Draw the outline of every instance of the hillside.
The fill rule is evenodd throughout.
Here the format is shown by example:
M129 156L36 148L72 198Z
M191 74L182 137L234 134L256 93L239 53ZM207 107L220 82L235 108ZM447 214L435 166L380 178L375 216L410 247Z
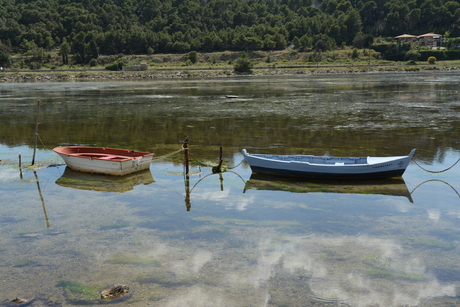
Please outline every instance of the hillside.
M377 37L393 37L404 33L419 34L433 32L452 37L460 36L460 1L430 0L415 0L407 2L400 0L249 0L95 0L0 0L0 66L20 68L38 68L51 59L50 51L58 49L61 59L60 65L78 64L87 65L97 65L101 55L127 55L176 53L183 54L193 51L204 53L230 51L269 51L284 50L291 45L298 52L315 50L323 52L351 46L368 49ZM15 55L28 56L29 61L13 61Z

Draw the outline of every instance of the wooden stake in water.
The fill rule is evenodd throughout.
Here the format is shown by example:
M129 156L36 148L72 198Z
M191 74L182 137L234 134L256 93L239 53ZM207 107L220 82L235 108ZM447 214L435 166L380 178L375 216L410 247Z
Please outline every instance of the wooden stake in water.
M183 143L185 166L185 199L186 207L187 211L190 211L191 207L190 198L190 190L189 169L189 152L188 145L189 139L187 135L186 136L185 134Z
M20 152L18 156L19 162L20 178L23 179L22 172L22 165L21 156Z
M34 175L36 179L36 182L39 194L41 200L42 206L44 213L46 223L46 227L49 228L50 228L50 225L46 210L45 203L41 190L38 176L36 172L37 171L34 171Z
M190 194L190 183L189 176L188 172L185 176L185 198L186 210L189 211L190 211L191 207Z
M184 136L183 147L184 151L185 167L185 174L189 175L189 157L188 144L189 140L188 135L186 135Z
M40 104L40 100L37 100L37 107L36 122L34 138L34 145L33 156L31 165L34 165L35 161L36 148L37 144L38 131L39 117Z

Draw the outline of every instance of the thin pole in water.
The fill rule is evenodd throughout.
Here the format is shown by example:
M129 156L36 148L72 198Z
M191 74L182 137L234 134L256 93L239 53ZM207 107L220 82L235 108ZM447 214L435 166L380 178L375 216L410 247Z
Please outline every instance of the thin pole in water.
M46 223L46 227L49 228L50 228L50 224L48 218L46 210L45 203L41 190L38 176L36 172L37 171L34 171L34 175L36 179L36 182L39 194L41 200L42 206L44 213Z
M18 156L19 162L20 178L23 179L22 172L22 165L21 156L20 152Z
M183 146L184 151L185 169L185 198L186 210L190 212L191 207L190 198L190 190L189 169L189 153L188 144L189 140L188 135L184 135Z
M37 144L38 129L39 119L40 101L41 100L37 100L37 107L36 122L34 138L34 145L33 156L31 165L34 165L35 161L36 148Z

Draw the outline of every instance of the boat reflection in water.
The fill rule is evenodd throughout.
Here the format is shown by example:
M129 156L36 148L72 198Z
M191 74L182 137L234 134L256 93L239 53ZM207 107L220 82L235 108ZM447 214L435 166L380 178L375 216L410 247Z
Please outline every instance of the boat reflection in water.
M136 186L141 184L146 185L153 183L155 181L150 170L146 170L123 176L115 176L86 173L73 170L66 166L64 173L55 183L61 186L78 189L108 192L114 192L123 193L131 190Z
M284 177L256 174L252 174L250 178L246 183L244 192L251 189L256 190L286 191L296 193L338 193L361 194L376 194L394 196L401 196L406 197L413 204L413 200L404 180L400 177L384 179L360 180L314 180L304 181L289 177Z

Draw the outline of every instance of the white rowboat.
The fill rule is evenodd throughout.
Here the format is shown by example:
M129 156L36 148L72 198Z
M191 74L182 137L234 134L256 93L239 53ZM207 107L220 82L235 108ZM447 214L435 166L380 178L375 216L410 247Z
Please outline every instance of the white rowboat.
M62 157L68 167L76 171L110 175L121 176L148 169L155 153L142 152L130 150L98 147L76 146L70 146L66 147L57 147L52 150Z
M402 176L415 153L415 149L412 150L409 155L405 156L379 157L337 157L323 156L301 155L279 155L257 154L249 154L244 148L242 151L246 163L248 163L254 173L285 176L309 178L351 178L355 179L372 178L383 178L398 177Z

